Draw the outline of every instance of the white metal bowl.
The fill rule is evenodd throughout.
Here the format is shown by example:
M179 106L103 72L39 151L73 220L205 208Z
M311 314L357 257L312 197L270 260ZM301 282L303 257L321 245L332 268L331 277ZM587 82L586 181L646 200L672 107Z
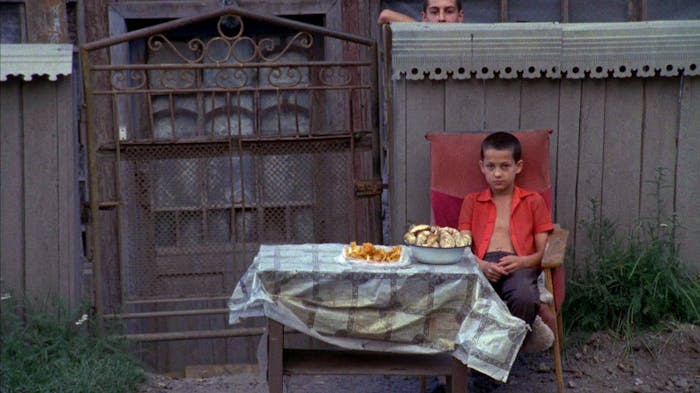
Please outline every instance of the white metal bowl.
M418 246L416 245L408 245L411 253L411 257L419 262L429 264L454 264L460 262L465 251L466 247L440 248Z

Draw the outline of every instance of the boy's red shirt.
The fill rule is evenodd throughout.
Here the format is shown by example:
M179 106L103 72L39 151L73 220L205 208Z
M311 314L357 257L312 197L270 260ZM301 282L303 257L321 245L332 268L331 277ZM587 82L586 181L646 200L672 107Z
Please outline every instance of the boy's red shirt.
M550 213L541 195L535 192L515 186L511 203L510 236L516 254L520 256L531 255L537 251L535 246L534 235L538 233L551 231L553 227ZM480 192L468 194L464 199L460 213L458 229L463 230L470 230L472 234L472 250L478 258L483 258L488 248L490 240L494 230L496 218L496 207L492 200L490 188Z

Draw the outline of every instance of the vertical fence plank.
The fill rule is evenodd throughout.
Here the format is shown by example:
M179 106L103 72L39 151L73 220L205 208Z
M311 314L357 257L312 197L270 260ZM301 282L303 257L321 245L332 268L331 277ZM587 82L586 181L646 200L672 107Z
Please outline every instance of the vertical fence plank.
M0 179L0 232L0 271L2 281L0 285L0 292L10 291L13 296L21 298L24 294L24 250L25 232L23 228L24 207L23 192L23 151L22 142L21 95L22 83L19 78L9 78L0 89L0 112L2 116L0 123Z
M408 197L406 185L407 158L406 155L407 132L406 111L406 97L407 83L404 79L394 82L393 107L387 109L392 111L393 129L389 130L388 140L390 144L389 151L390 170L389 183L390 198L389 199L391 228L390 229L391 238L389 242L394 243L402 239L403 228L407 219L406 214L407 201Z
M605 103L605 92L606 80L586 80L582 83L581 94L581 109L579 131L579 146L578 179L576 191L577 198L576 205L576 214L577 220L592 220L592 216L590 208L591 199L600 202L602 195L601 187L602 179L601 167L603 160L603 151ZM583 231L577 231L575 241L575 250L586 250L589 244ZM583 253L577 253L575 269L582 261Z
M492 79L485 82L485 129L490 130L513 130L519 128L520 114L520 95L521 79L516 79L512 80Z
M557 147L559 135L557 127L559 112L559 81L545 78L541 78L536 80L522 80L519 116L519 129L529 130L536 129L551 129L554 131L550 138L550 174L553 188L556 187L557 169ZM552 209L553 218L556 214L556 203L553 202Z
M697 259L700 254L700 244L697 240L700 235L700 180L700 109L700 77L683 77L682 84L680 116L678 139L678 155L676 203L676 209L683 228L679 234L679 240L682 244L680 255L682 261L693 271L700 272L700 264Z
M449 79L445 82L445 131L467 131L480 130L484 129L484 81L476 78L461 81Z
M635 223L639 211L640 175L641 135L643 115L643 83L641 79L611 79L607 81L605 115L604 155L602 165L603 180L602 213L604 217L612 220L622 228L628 228Z
M575 238L576 228L576 215L577 197L576 190L578 178L579 150L579 124L581 109L581 81L564 79L560 81L559 104L559 116L557 129L556 150L557 148L556 163L557 168L556 175L553 181L556 186L554 198L556 208L554 219L564 227L571 231L571 238Z
M57 148L58 224L57 230L59 255L59 276L60 294L72 307L79 304L81 292L80 273L81 269L80 260L81 251L79 242L80 238L79 203L77 173L78 164L76 147L78 146L77 133L73 119L73 94L71 78L64 77L55 82L57 107Z
M27 235L25 243L25 274L32 279L27 281L27 294L33 297L42 297L48 295L58 295L59 282L58 261L59 251L57 234L59 230L58 214L57 143L57 114L56 89L52 82L42 79L23 85L23 112L31 115L24 117L24 168L25 190L24 194L25 208L25 231Z
M408 84L406 91L406 144L405 148L406 164L406 192L411 194L406 203L406 221L398 224L401 235L410 223L429 223L431 218L430 205L430 159L429 144L425 137L426 132L437 132L445 130L444 115L444 83L430 80L423 80Z
M679 111L679 94L680 78L653 78L645 81L645 101L641 176L642 180L640 196L640 217L648 217L655 214L657 201L654 195L655 185L649 182L655 178L657 168L662 168L665 176L665 185L670 187L660 190L663 204L661 207L666 214L671 214L673 210L673 196L676 160L676 138L678 133Z

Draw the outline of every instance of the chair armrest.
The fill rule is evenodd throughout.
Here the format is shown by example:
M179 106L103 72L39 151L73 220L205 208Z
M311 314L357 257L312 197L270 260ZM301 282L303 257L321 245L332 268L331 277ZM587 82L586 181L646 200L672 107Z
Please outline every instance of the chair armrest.
M549 235L542 259L542 269L555 268L563 265L569 232L568 230L562 228L556 223L555 227Z

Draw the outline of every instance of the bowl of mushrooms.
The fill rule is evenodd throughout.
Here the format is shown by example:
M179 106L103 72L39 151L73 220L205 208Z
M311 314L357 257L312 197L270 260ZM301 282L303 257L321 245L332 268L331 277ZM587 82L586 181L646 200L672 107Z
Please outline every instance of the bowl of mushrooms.
M467 235L462 234L457 229L449 227L442 227L434 225L420 224L411 226L404 236L404 241L411 253L411 257L421 263L434 264L452 264L460 262L465 251L471 244L471 238Z

